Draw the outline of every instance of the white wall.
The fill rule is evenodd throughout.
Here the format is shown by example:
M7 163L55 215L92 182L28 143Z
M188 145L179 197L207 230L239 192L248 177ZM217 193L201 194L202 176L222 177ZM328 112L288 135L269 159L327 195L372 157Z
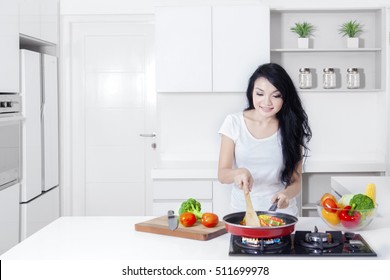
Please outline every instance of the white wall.
M220 138L218 131L223 121L227 114L234 112L242 111L247 104L245 94L246 93L161 93L158 96L157 111L158 109L158 125L159 129L158 134L161 160L189 161L193 160L202 161L218 161Z

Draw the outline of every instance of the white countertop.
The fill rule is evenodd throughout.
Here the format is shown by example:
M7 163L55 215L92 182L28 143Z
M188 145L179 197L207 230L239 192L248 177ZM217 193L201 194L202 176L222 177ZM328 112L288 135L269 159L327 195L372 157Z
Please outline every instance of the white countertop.
M390 177L384 176L336 176L331 178L331 187L335 192L341 196L345 194L354 193L365 193L366 187L368 183L374 183L376 186L376 200L378 207L377 213L379 216L390 217Z
M238 258L243 260L247 257L232 257L228 256L230 237L229 233L208 241L201 241L134 231L134 224L148 220L154 217L142 216L138 217L61 217L41 230L31 236L0 256L1 260L118 260L122 259L137 260L172 260L176 259L187 260L221 260ZM363 231L359 232L377 254L377 259L385 259L390 260L390 219L377 218ZM313 230L316 225L320 231L330 230L320 218L310 217L299 217L295 230ZM291 257L274 256L278 259L291 259ZM304 259L306 258L294 257L294 259ZM247 258L253 260L253 256Z

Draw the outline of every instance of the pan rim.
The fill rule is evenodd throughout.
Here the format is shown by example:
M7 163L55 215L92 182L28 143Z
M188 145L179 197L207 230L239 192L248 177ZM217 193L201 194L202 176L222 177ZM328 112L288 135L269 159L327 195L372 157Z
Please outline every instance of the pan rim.
M278 217L284 217L292 221L281 226L274 226L270 227L260 226L261 227L255 226L250 226L242 225L235 223L227 221L227 219L234 217L237 217L238 215L242 216L242 219L244 217L246 212L244 211L240 211L242 212L236 212L228 214L223 217L223 221L227 224L232 226L241 228L246 229L281 229L285 227L289 227L294 225L298 222L298 218L295 216L275 211L256 211L257 215L264 214L271 214Z

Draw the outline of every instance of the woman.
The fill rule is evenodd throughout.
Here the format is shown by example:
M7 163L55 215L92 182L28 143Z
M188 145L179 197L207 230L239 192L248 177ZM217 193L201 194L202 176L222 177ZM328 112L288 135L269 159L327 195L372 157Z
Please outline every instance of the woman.
M272 63L262 65L254 72L250 78L246 94L249 106L242 112L231 114L227 116L219 131L221 135L221 144L218 171L219 182L226 184L234 184L231 196L231 206L233 211L245 211L245 200L243 192L251 192L251 198L255 210L267 211L272 204L277 201L278 211L298 216L296 197L301 192L301 176L302 160L307 154L308 149L307 145L311 137L311 130L308 123L308 119L294 85L288 74L280 65Z

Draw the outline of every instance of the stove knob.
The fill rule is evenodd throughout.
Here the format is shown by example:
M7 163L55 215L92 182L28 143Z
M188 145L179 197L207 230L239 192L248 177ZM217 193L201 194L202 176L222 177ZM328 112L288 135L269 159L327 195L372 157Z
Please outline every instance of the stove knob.
M347 240L352 240L354 238L355 234L356 233L350 232L345 232L344 235Z

